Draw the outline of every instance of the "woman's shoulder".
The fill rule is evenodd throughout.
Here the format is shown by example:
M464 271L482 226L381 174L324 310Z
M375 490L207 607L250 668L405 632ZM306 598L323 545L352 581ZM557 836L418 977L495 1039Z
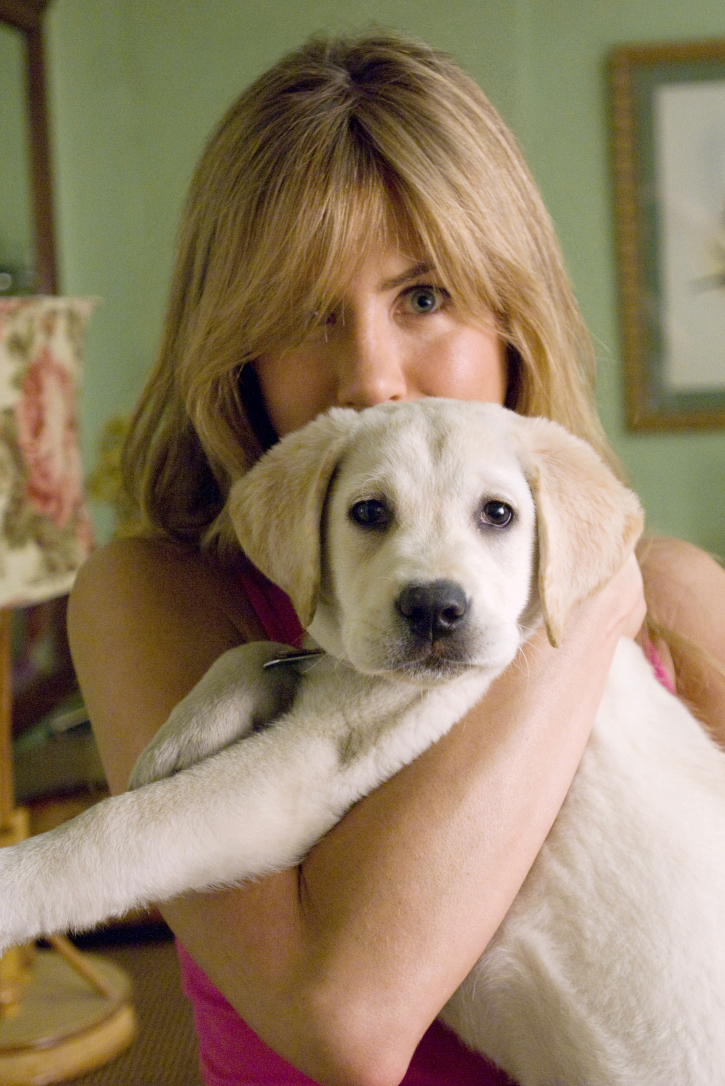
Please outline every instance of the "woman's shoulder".
M243 642L260 638L259 625L234 570L196 551L157 540L132 538L116 540L96 550L79 572L69 600L68 629L73 660L110 784L115 791L124 789L135 760L176 705L223 652Z
M166 615L171 622L211 625L227 623L238 632L238 641L261 637L258 621L248 600L241 571L244 565L243 555L226 563L195 548L182 546L160 538L129 536L113 540L95 550L80 570L71 594L71 610L89 609L96 614L100 605L121 615L157 615L161 622Z
M638 546L638 555L642 570L649 616L660 635L661 654L671 659L678 693L725 745L725 571L716 558L691 543L669 538L646 538Z
M721 629L725 636L725 571L715 557L691 543L673 538L645 537L638 546L637 552L643 575L649 612L656 622L686 636L701 634L708 640Z
M171 579L175 581L206 579L215 566L198 548L182 546L162 538L130 535L117 538L95 549L79 571L77 584L82 584L86 580L105 582L111 580L118 587L128 582L137 587L149 578L157 583L158 574L163 574L164 580Z

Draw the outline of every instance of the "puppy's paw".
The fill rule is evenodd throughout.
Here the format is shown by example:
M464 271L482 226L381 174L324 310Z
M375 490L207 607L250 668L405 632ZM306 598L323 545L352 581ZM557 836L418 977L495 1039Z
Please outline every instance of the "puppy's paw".
M265 662L294 652L289 646L271 642L254 642L230 649L220 657L187 696L177 705L155 737L139 757L129 780L129 788L134 789L169 776L201 761L254 731L271 724L291 707L301 675L293 665L264 669Z
M36 838L1 848L0 853L0 956L7 948L21 945L44 933L42 920L46 904L44 897L41 869L37 860Z
M203 753L197 753L193 748L186 751L183 745L170 735L160 744L155 741L146 748L136 761L128 782L128 790L135 790L145 785L165 778L203 758Z

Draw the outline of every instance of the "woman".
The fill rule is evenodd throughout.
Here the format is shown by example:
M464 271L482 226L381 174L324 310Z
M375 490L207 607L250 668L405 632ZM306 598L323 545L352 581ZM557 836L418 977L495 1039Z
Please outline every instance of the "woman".
M234 541L223 505L229 485L271 443L334 404L355 407L431 395L503 402L522 413L551 416L611 457L593 407L591 351L545 210L508 131L477 87L444 55L392 34L312 42L267 72L235 102L201 158L189 195L162 350L136 412L126 452L127 474L140 519L137 534L97 551L80 575L70 605L70 633L76 665L112 786L121 791L138 754L178 702L225 649L248 639L293 640L299 631L287 602L250 570ZM452 1083L506 1081L431 1022L485 947L515 896L561 806L590 731L617 639L638 632L645 614L639 568L632 558L612 582L573 614L561 649L552 650L539 635L464 721L432 749L355 807L298 867L244 887L167 903L163 912L181 941L186 986L195 1004L205 1082L305 1082L382 1086L405 1082ZM644 568L649 612L682 636L672 657L657 643L666 667L714 728L722 719L725 687L717 672L689 650L688 637L725 662L725 577L707 557L682 543L651 547Z

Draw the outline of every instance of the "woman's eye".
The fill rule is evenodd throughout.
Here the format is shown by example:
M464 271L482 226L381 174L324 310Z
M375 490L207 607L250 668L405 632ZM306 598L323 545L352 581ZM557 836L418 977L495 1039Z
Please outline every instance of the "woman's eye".
M437 311L445 304L449 297L447 293L440 288L425 286L416 286L408 290L406 294L406 301L409 307L415 314L422 315Z
M498 500L490 500L483 505L481 513L481 520L483 524L487 524L497 528L503 528L508 526L511 522L514 516L514 512L511 506L505 502Z
M363 527L374 528L383 528L388 526L390 522L390 515L386 505L382 500L371 499L361 501L354 504L349 511L349 515L352 521Z

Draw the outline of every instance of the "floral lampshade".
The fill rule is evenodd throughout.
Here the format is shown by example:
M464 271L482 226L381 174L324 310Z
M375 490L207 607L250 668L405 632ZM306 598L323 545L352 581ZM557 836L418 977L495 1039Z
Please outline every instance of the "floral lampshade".
M60 596L69 590L77 570L93 546L92 526L84 498L78 439L76 397L85 327L95 302L91 300L47 296L0 299L0 607L21 607Z

